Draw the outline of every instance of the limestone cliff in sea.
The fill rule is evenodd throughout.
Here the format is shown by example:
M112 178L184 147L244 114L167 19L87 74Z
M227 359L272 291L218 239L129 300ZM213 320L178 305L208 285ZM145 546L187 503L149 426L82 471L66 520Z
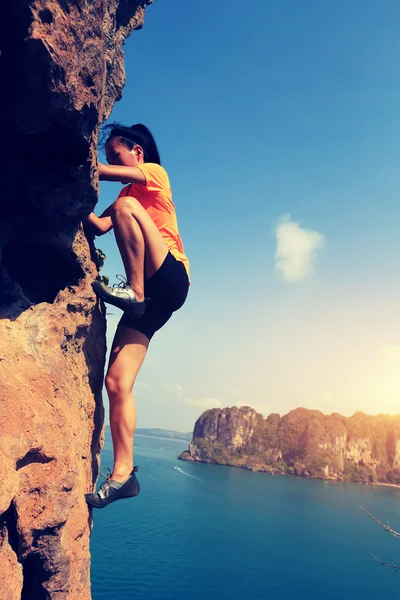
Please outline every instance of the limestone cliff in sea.
M283 416L272 414L265 418L250 407L215 409L204 412L196 422L192 440L187 451L182 453L179 458L186 460L228 465L272 473L283 473L323 479L346 480L365 483L378 482L400 484L400 415L392 416L384 415L370 416L358 411L351 417L344 417L337 413L326 415L319 411L299 408Z
M96 162L99 123L108 117L115 101L120 98L125 80L122 45L132 30L142 27L145 8L153 0L5 0L0 7L0 78L3 88L0 97L0 183L1 203L0 248L0 599L42 600L50 598L80 600L90 599L90 535L93 518L83 495L92 490L98 475L99 455L103 442L104 411L101 394L105 356L105 318L103 308L97 303L90 284L97 274L93 244L84 234L80 223L95 206L98 194Z

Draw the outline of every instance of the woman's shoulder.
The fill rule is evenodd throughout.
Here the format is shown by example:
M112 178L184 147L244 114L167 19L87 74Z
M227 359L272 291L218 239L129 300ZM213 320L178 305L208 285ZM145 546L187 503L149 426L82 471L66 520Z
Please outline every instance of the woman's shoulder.
M147 162L142 165L139 165L146 169L156 173L165 174L167 175L167 172L165 168L161 165L157 163L156 163Z
M163 186L169 186L169 179L168 174L164 167L156 163L147 162L137 166L141 169L145 176L148 184L153 182L159 184Z

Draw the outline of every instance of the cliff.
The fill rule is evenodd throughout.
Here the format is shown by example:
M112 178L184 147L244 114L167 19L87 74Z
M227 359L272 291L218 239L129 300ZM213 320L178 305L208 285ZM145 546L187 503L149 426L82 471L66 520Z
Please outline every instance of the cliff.
M351 417L345 417L335 413L326 416L320 411L298 408L281 417L277 414L271 414L266 419L250 407L208 410L197 420L189 450L180 455L180 459L243 467L254 471L277 472L324 479L347 480L366 483L382 482L400 484L400 415L392 416L385 415L371 416L358 412Z
M2 478L0 488L0 598L38 600L50 598L86 600L90 598L90 534L93 518L83 495L92 490L98 475L99 453L103 444L103 407L101 394L105 356L105 319L102 307L98 306L90 285L97 274L92 243L86 240L80 223L96 205L98 190L96 163L98 127L120 97L125 80L122 44L131 31L142 26L145 6L152 0L7 0L2 4L0 22L0 79L4 83L0 97L0 167L1 213L0 238L0 467Z

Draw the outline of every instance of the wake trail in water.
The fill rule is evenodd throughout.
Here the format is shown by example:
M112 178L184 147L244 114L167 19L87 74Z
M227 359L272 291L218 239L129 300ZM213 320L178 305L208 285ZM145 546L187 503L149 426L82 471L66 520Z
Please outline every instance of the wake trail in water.
M203 480L184 471L180 468L181 467L176 466L173 468L178 471L180 473L186 476L194 479L198 481L203 482Z

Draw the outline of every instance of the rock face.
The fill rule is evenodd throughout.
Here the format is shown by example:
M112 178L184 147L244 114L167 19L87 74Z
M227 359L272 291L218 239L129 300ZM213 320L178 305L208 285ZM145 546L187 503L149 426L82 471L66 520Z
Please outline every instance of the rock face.
M318 478L348 480L367 483L379 482L400 484L400 416L379 415L375 417L358 412L349 418L337 414L325 415L319 411L298 408L281 417L277 414L270 414L267 419L249 407L207 410L196 422L192 439L188 451L181 454L180 459L238 466L256 471L279 472Z
M131 31L142 26L145 7L152 0L7 0L2 4L0 20L0 78L4 84L0 98L0 180L1 202L0 246L0 453L0 597L5 600L90 599L90 534L93 518L83 495L93 490L98 475L99 455L103 442L104 412L101 395L105 355L105 311L97 304L90 284L97 274L94 249L83 233L81 222L96 205L98 190L96 164L98 127L120 97L125 80L122 44Z

